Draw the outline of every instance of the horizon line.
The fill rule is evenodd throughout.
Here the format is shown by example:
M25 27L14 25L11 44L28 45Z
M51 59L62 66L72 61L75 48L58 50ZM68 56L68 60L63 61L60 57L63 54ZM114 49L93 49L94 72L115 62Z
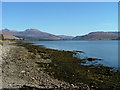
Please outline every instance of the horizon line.
M77 35L73 35L61 34L50 33L50 34L59 35L72 36L79 36L88 34L94 32L118 32L119 34L120 31L105 31L101 30L103 31L99 30L97 31L93 31L82 34ZM22 30L13 30L6 28L5 28L1 30L0 31L2 31L6 29L11 30L9 31L13 31L22 32L28 30L26 29ZM43 32L45 31L43 30L32 28L27 28L30 29L32 29L37 30ZM44 33L48 33L50 32L46 32Z

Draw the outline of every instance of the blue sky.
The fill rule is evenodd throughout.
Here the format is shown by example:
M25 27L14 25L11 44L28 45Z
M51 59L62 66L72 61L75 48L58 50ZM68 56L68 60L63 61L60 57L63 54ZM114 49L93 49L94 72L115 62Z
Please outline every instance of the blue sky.
M47 32L54 34L61 35L72 35L74 36L86 34L90 32L99 31L117 31L118 27L118 3L116 2L65 2L41 2L4 2L2 5L2 10L3 20L2 24L3 28L6 28L14 30L22 30L22 31L29 28L33 28L38 29L42 31Z

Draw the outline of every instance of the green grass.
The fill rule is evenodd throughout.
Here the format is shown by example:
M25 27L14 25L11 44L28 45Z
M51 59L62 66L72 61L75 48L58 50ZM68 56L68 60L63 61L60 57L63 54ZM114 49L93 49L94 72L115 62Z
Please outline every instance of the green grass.
M96 67L92 66L94 65L88 66L81 65L79 64L85 61L74 57L73 58L73 54L75 54L75 52L69 51L62 51L56 50L45 48L42 46L32 45L32 43L16 43L16 45L25 47L29 52L33 52L35 54L40 53L38 54L43 55L42 58L47 59L51 59L52 61L52 62L48 64L44 63L37 63L38 65L38 67L44 67L46 72L50 73L48 74L60 80L63 80L72 84L79 86L81 82L88 85L92 88L96 90L116 90L120 89L120 72L117 72L111 71L109 67L102 66ZM41 53L47 54L47 56L42 54Z

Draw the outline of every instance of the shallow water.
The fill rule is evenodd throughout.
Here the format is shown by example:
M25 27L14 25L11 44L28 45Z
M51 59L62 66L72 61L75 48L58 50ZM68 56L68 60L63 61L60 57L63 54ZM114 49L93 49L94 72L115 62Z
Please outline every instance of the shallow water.
M105 65L106 66L114 67L118 67L118 51L119 41L26 41L24 42L35 43L35 45L43 45L48 48L56 49L61 50L74 51L72 50L80 51L84 51L86 56L88 57L92 57L96 58L105 59L102 61L98 63Z

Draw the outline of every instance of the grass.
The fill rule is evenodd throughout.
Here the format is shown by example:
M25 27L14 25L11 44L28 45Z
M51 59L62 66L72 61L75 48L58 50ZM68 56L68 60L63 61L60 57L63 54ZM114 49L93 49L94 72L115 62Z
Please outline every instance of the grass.
M81 65L79 64L84 62L84 60L73 57L73 54L75 54L75 52L69 51L62 51L56 50L45 48L42 46L32 45L32 43L16 43L16 45L25 47L29 52L33 52L35 54L39 53L39 55L42 55L42 58L47 59L51 59L52 61L49 65L45 63L37 63L38 65L38 67L44 67L46 72L48 73L55 78L60 79L58 80L63 80L72 84L79 86L81 86L81 82L82 83L89 85L92 89L99 90L119 90L120 88L120 72L117 72L111 71L111 68L104 66L100 65L96 67L92 65L88 66ZM43 54L47 54L47 56L45 55Z
M12 42L8 40L0 40L0 45L4 45L2 44L6 42Z

